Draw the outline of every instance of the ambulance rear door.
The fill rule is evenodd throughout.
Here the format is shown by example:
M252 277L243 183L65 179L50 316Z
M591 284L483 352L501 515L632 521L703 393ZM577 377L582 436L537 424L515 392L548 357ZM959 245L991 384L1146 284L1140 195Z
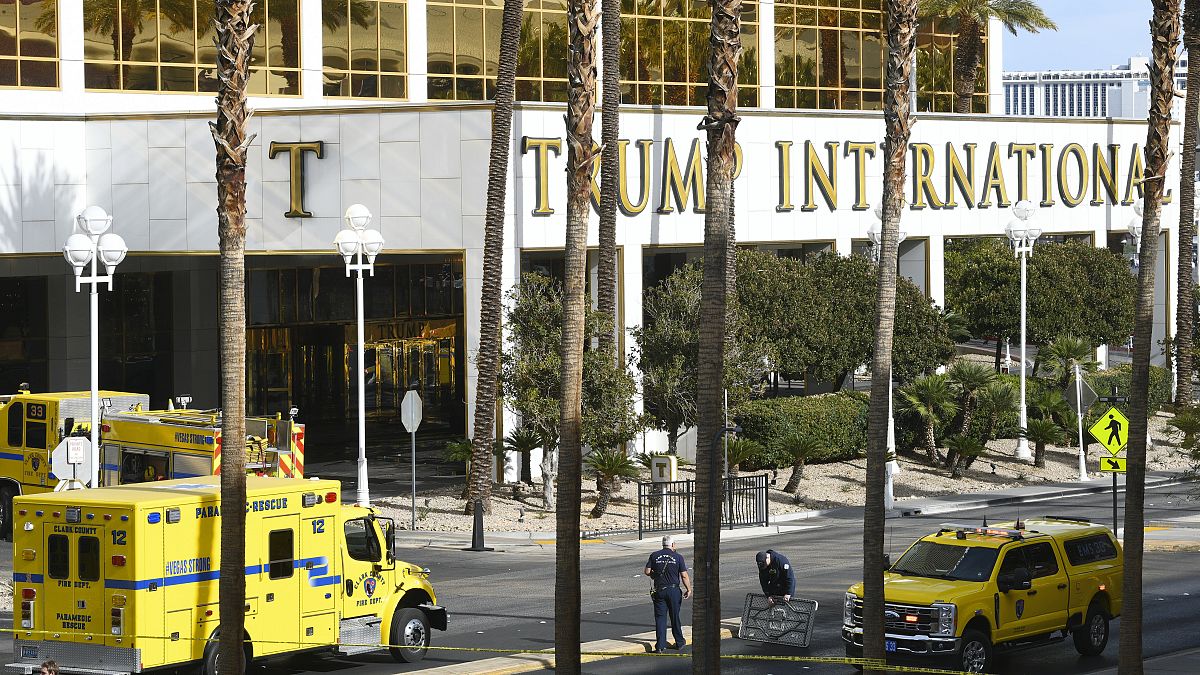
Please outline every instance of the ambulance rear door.
M45 584L46 601L44 605L45 625L54 639L71 642L103 644L107 631L107 616L104 602L103 557L105 531L102 526L78 523L80 513L78 507L68 507L66 511L67 519L75 523L49 523L44 525L45 547L47 557Z

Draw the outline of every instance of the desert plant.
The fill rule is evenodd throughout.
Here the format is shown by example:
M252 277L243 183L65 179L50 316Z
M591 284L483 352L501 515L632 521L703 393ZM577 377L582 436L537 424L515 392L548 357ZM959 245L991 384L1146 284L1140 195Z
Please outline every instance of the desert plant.
M1200 408L1190 407L1177 412L1176 416L1167 423L1183 435L1180 445L1184 450L1193 451L1196 447L1196 439L1200 432Z
M950 467L952 478L960 478L969 460L982 455L986 448L980 440L970 435L960 434L947 438L946 443L954 460Z
M1091 373L1097 370L1099 362L1094 359L1095 348L1084 339L1068 335L1058 337L1039 354L1039 358L1043 360L1043 364L1056 384L1061 388L1067 386L1077 364L1083 373Z
M1073 418L1073 411L1068 405L1066 400L1060 392L1052 389L1043 389L1032 394L1028 399L1029 416L1038 419L1049 419L1055 421L1061 426L1066 426Z
M504 441L507 450L518 453L521 459L520 481L528 484L532 484L531 466L530 461L531 452L541 446L541 437L532 427L526 426L517 429L508 435Z
M728 442L726 453L728 468L728 475L734 477L738 476L742 464L762 456L765 452L765 447L756 441L742 438L730 438Z
M589 516L597 519L605 514L613 492L617 487L621 478L636 478L640 474L636 462L626 454L623 449L595 449L584 458L585 471L595 478L598 495L597 501Z
M1034 465L1038 467L1045 467L1045 454L1047 445L1054 445L1062 442L1064 435L1062 428L1053 420L1048 418L1038 419L1028 419L1028 425L1024 432L1024 436L1035 445Z
M823 449L825 442L815 434L802 432L797 429L792 429L777 441L782 450L792 457L792 472L788 482L784 488L787 493L796 494L799 489L800 481L803 477L806 461L815 456Z
M996 437L1000 421L1005 417L1017 413L1019 404L1017 389L1009 382L1001 380L992 383L978 393L978 412L983 418L983 428L979 438L985 442L991 440Z
M953 418L958 409L953 390L946 375L930 375L918 379L908 386L900 390L898 408L902 411L916 416L922 421L925 447L929 464L937 464L936 445L936 427Z
M970 433L972 417L977 406L979 392L997 380L997 375L993 369L983 364L964 360L960 360L951 367L948 374L951 385L958 390L958 403L960 411L960 415L957 434Z

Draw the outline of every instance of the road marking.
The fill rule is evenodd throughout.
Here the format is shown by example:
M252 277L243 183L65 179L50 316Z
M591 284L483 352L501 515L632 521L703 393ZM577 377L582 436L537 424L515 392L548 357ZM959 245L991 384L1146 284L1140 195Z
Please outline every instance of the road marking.
M548 546L552 546L556 544L556 539L543 539L541 540L533 540L533 544ZM605 539L581 539L579 544L600 544L607 543Z
M554 668L554 655L529 653L488 659L467 663L448 665L420 671L433 674L443 673L461 675L511 675L519 673L535 672ZM580 651L594 653L580 657L583 664L622 657L632 651L642 649L649 654L657 637L654 630L618 638L593 641L580 645ZM736 636L741 618L722 620L720 636L722 640ZM691 644L691 626L683 626L685 639ZM594 652L613 652L611 656L598 654Z
M1144 532L1150 532L1166 530L1171 528L1160 526L1148 526L1144 528Z

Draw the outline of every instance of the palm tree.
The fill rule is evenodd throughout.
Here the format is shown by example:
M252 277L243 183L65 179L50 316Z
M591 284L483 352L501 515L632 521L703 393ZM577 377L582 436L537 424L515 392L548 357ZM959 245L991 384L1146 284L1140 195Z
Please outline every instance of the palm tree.
M972 101L984 47L983 38L990 20L997 19L1015 36L1018 28L1035 33L1043 29L1057 30L1057 25L1045 13L1034 0L920 0L920 11L922 20L949 20L955 23L954 87L957 113L971 113Z
M486 512L490 512L492 449L496 433L495 420L500 363L501 319L503 308L501 282L504 242L504 210L512 126L512 119L518 48L523 6L520 0L505 0L502 16L501 37L489 160L489 173L484 228L484 245L480 308L480 339L477 357L478 382L476 386L472 470L468 479L469 493L465 508L466 513L473 513L474 501L480 501Z
M959 392L960 421L958 427L958 434L965 434L970 432L973 416L978 403L979 392L996 381L997 376L994 370L979 363L964 360L960 360L951 367L948 373L950 382Z
M753 440L743 438L731 439L727 440L727 446L722 448L724 455L724 459L728 466L728 476L737 477L741 469L741 465L749 461L762 456L765 449L763 445Z
M1140 246L1137 294L1135 304L1134 344L1129 411L1130 424L1127 449L1126 504L1124 531L1125 564L1123 590L1126 600L1122 615L1119 643L1119 673L1129 675L1142 672L1142 641L1143 619L1142 593L1146 444L1147 440L1149 373L1151 353L1154 348L1153 321L1155 274L1159 247L1161 208L1166 173L1170 154L1171 110L1173 100L1175 62L1180 30L1179 0L1153 0L1153 16L1151 22L1152 53L1150 67L1150 104L1147 138L1144 148L1146 181L1142 184L1143 210L1143 228ZM1183 120L1186 126L1196 125L1195 117Z
M598 346L602 353L613 351L614 358L620 359L615 352L617 330L616 291L616 218L619 189L618 143L619 133L619 114L621 101L620 82L621 0L601 0L603 65L601 119L601 182L598 235L597 308L604 326L599 332Z
M1094 358L1094 347L1085 340L1071 336L1059 336L1039 354L1039 359L1044 360L1042 364L1050 373L1059 387L1066 387L1077 364L1082 372L1094 373L1100 364Z
M796 429L789 429L777 442L792 459L792 472L788 482L784 487L784 491L793 494L798 493L800 482L804 475L805 464L826 446L824 440L811 433L804 433Z
M619 448L593 450L584 460L588 473L595 477L598 496L598 500L589 514L591 518L598 518L606 513L613 491L617 489L622 478L638 478L639 470L635 461Z
M959 434L948 438L946 442L950 452L954 459L948 462L952 478L961 478L963 470L966 466L968 461L982 455L986 448L982 441L972 436L965 434Z
M518 453L521 459L520 481L532 485L531 462L531 452L542 445L541 437L532 427L526 426L518 429L508 435L505 439L506 450Z
M969 325L967 319L962 315L952 310L944 309L940 312L948 331L948 336L954 344L961 344L970 341L973 337L969 329Z
M1200 409L1191 407L1177 412L1174 418L1167 423L1183 435L1180 444L1181 449L1192 451L1196 446L1196 440L1200 432Z
M738 66L742 55L740 11L742 0L712 0L708 63L707 113L699 125L707 134L707 163L703 274L701 290L697 391L698 424L695 565L693 616L694 655L691 666L695 675L720 672L720 527L722 515L722 459L719 440L723 432L721 393L724 385L731 259L730 253L733 177L737 115Z
M936 443L936 428L952 419L958 410L955 393L949 382L948 375L935 375L922 376L900 391L898 406L901 411L917 416L923 424L923 436L928 460L932 466L937 464Z
M568 80L569 84L566 123L568 154L563 311L563 328L560 351L561 377L559 416L559 461L557 527L555 605L555 641L556 669L566 673L580 673L580 552L579 548L581 483L582 383L586 296L585 289L587 236L593 165L597 157L592 131L596 97L596 30L599 19L594 0L569 0L567 10L569 34Z
M1035 445L1034 466L1045 468L1045 451L1047 445L1055 445L1063 441L1064 435L1062 428L1052 419L1048 418L1041 419L1029 419L1024 434L1027 439Z
M887 52L883 114L886 132L883 149L883 182L875 328L872 355L870 401L867 441L866 489L863 526L863 608L863 657L881 662L885 658L883 573L885 568L884 543L885 516L884 507L889 419L887 402L891 396L892 360L897 282L898 235L904 200L906 155L912 127L910 108L910 81L917 26L917 0L887 0L885 4Z
M221 620L218 651L219 669L223 674L244 672L243 648L245 588L245 511L246 495L245 446L245 423L246 319L245 308L246 168L248 149L255 138L248 130L250 114L246 95L255 26L251 22L251 0L216 0L217 71L219 80L216 121L209 124L216 148L217 208L220 255L219 266L219 325L222 438L231 440L223 448L221 476L221 555L219 589Z
M996 381L981 390L978 395L978 413L984 416L986 421L981 439L986 442L994 438L1000 419L1011 414L1016 414L1019 406L1016 389L1010 382L1002 381Z
M1047 419L1052 420L1064 426L1072 421L1074 413L1061 392L1051 389L1043 389L1034 393L1028 400L1028 407L1030 416L1036 419Z
M1193 332L1195 325L1195 280L1193 270L1193 257L1190 253L1190 246L1184 245L1177 261L1177 327L1175 335L1175 350L1176 387L1175 402L1177 407L1191 406L1193 402L1193 373L1194 369ZM1180 218L1178 228L1178 242L1191 242L1196 233L1194 220L1195 206L1195 184L1196 160L1195 153L1183 152L1180 158ZM1189 62L1200 64L1200 0L1185 0L1182 18L1183 42ZM1200 68L1188 68L1184 121L1200 119ZM1196 147L1198 132L1197 125L1189 122L1183 125L1182 147Z
M443 459L449 462L456 463L463 463L466 470L466 474L468 478L464 483L463 488L460 494L460 499L467 500L470 487L469 478L471 474L471 464L473 457L472 451L473 445L471 439L457 439L446 442L442 454Z

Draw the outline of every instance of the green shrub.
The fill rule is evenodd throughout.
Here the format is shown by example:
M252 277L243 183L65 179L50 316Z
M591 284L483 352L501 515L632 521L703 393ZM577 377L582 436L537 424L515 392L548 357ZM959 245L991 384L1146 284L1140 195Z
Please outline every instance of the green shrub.
M800 429L826 440L823 450L809 459L810 464L844 460L860 456L866 445L867 395L858 393L838 392L839 393L800 397L783 397L750 401L735 408L733 414L742 428L744 436L757 441L765 447L765 451L752 466L741 466L743 470L792 466L793 458L782 442L791 429Z

